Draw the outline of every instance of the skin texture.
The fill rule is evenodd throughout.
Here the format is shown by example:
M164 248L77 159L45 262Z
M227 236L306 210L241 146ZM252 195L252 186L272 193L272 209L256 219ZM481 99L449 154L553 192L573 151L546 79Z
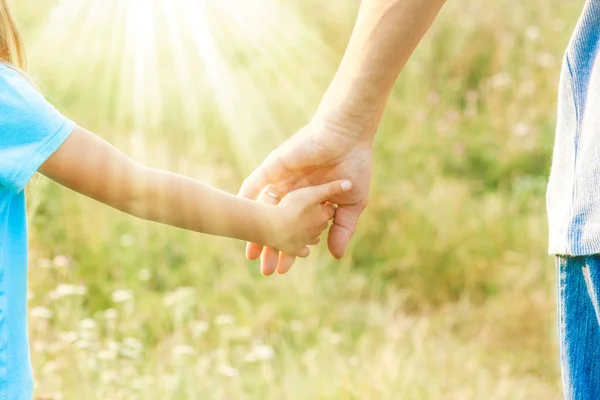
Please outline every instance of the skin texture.
M392 86L412 53L444 4L444 0L362 0L355 27L343 60L312 121L295 135L268 156L266 160L245 180L239 192L239 196L271 204L277 203L275 199L259 193L269 183L281 197L293 190L312 185L319 185L331 180L350 179L354 185L353 191L330 199L339 206L328 236L328 246L332 255L337 258L343 257L362 213L368 203L371 174L372 144ZM246 252L248 259L261 258L261 271L265 274L286 273L294 263L294 257L255 243L249 243Z
M307 257L310 251L307 245L318 243L320 235L328 226L335 213L335 208L324 203L351 191L353 185L348 181L337 181L301 189L291 193L277 206L247 200L225 192L185 176L144 166L134 161L108 143L92 133L77 126L74 131L58 150L41 166L40 172L51 179L75 191L122 211L142 219L170 225L189 230L261 243L299 257Z

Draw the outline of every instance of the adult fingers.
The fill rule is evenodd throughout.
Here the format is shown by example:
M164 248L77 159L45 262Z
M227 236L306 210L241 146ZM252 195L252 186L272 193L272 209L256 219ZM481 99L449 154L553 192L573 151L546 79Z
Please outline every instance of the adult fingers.
M255 199L258 195L269 183L268 175L262 163L258 168L251 173L244 181L238 193L238 196L250 199Z
M279 257L277 268L277 270L276 270L278 274L284 274L288 272L291 268L295 262L296 258L295 256L288 255L282 252L280 252Z
M259 244L253 243L247 243L246 246L246 257L250 260L255 260L259 258L260 257L263 250L263 246Z
M265 247L262 251L261 258L261 273L264 275L271 275L277 270L279 258L279 251L273 248L269 247Z
M261 258L261 271L263 275L272 275L276 270L278 274L284 274L288 272L294 264L296 257L307 258L310 254L310 248L306 245L293 255L285 254L267 246L263 251Z
M363 209L355 206L339 206L336 211L336 214L328 235L328 247L333 257L340 259L345 255L348 245L355 231L362 210Z

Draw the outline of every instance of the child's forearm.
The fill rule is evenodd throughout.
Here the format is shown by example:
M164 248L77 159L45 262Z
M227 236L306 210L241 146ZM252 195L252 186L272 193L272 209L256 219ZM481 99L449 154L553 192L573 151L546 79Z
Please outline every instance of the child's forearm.
M162 170L140 166L137 175L134 180L133 197L124 211L142 219L166 224L193 231L244 240L250 240L266 244L272 241L272 228L270 224L273 206L263 204L243 199L200 182L191 178Z
M271 221L275 207L246 200L201 183L191 178L143 166L135 162L117 149L99 137L80 127L76 127L72 134L56 152L42 165L40 172L57 182L75 191L115 208L143 219L159 222L194 231L240 239L265 244L273 245L274 236Z

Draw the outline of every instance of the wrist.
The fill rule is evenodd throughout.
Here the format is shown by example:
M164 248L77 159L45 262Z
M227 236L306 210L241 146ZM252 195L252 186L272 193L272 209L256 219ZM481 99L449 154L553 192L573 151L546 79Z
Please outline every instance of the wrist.
M314 119L325 126L329 130L340 134L350 139L364 140L371 143L377 131L384 111L385 103L381 104L376 102L368 102L348 94L343 94L330 88L323 98L315 114Z
M373 141L378 129L381 116L374 113L366 112L355 112L353 109L349 110L342 106L334 107L329 105L324 107L319 108L312 119L311 123L322 127L326 132L333 133L342 138L352 142L364 143L365 145L372 146Z
M261 222L262 240L260 243L269 247L278 248L281 232L280 228L282 219L281 211L278 206L264 203L259 203L263 208Z

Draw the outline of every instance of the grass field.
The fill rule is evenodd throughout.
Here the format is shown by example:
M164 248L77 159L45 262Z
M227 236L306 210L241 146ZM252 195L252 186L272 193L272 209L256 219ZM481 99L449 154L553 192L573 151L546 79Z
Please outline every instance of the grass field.
M345 260L333 261L322 246L284 277L261 277L257 263L245 261L242 243L199 235L132 219L38 177L28 193L32 255L30 271L30 336L38 399L561 399L555 320L553 260L546 255L545 188L552 150L557 84L562 56L583 1L450 0L404 71L393 93L376 142L372 198ZM338 64L351 29L359 1L273 0L237 1L147 0L21 0L13 3L29 47L32 76L45 93L67 115L143 162L193 176L233 192L267 153L308 121Z

